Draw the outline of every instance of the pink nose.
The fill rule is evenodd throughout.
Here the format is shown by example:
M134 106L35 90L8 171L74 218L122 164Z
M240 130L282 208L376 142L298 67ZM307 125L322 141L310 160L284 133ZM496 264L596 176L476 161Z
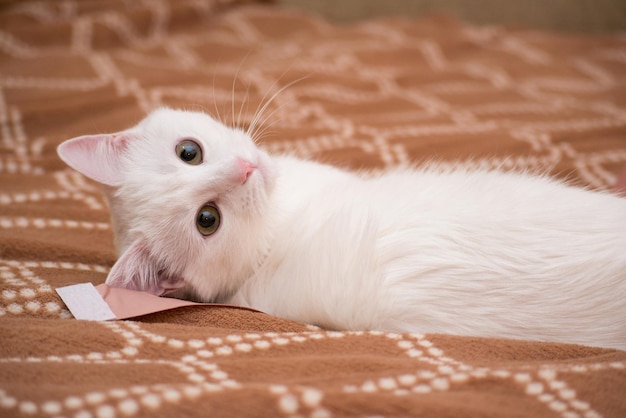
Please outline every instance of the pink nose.
M238 178L241 184L244 184L252 173L253 173L257 166L247 161L237 157L238 174Z

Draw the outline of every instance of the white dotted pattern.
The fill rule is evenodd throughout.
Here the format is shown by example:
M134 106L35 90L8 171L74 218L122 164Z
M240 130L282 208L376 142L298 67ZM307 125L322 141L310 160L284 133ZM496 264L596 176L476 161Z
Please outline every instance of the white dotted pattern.
M623 81L597 63L583 57L573 60L572 69L578 76L563 80L540 76L520 79L497 66L475 61L458 62L447 56L446 45L434 39L410 36L399 28L377 23L362 25L354 29L365 40L359 43L321 35L312 49L304 51L296 41L266 37L252 22L265 14L264 9L241 9L222 18L223 29L211 34L211 41L222 47L236 45L261 50L252 68L228 62L212 66L210 75L234 77L250 87L250 94L277 91L276 79L288 61L299 72L333 76L348 72L357 82L377 86L373 92L337 83L296 83L276 97L266 117L267 124L288 132L313 119L310 131L265 144L269 152L285 152L309 158L331 151L354 150L375 158L379 167L410 165L415 156L400 139L505 135L533 151L520 156L492 156L448 163L471 168L510 168L546 170L567 162L590 187L606 188L617 180L606 166L626 163L626 149L591 152L577 148L564 138L571 134L620 129L626 126L626 110L611 102L592 98L595 93L623 87ZM452 358L423 335L325 332L311 325L306 333L234 333L226 336L178 338L166 337L139 324L131 323L101 323L102 327L125 343L108 351L41 357L0 358L0 364L47 363L149 365L163 367L184 378L186 382L125 386L37 402L12 395L10 388L0 388L0 408L10 414L85 417L131 416L206 396L214 396L245 387L220 361L317 343L367 335L390 341L412 366L414 371L357 380L343 387L344 395L368 395L423 396L454 390L474 381L489 379L512 380L521 394L537 400L562 418L593 418L601 416L590 402L582 398L566 379L566 374L624 370L625 362L587 363L576 365L544 364L540 369L475 367ZM32 60L69 53L93 68L93 74L79 78L3 74L0 86L0 175L50 176L54 190L39 189L0 192L0 207L40 204L75 204L102 215L107 207L94 184L70 169L46 174L43 151L55 145L49 137L30 137L21 110L8 102L3 89L41 89L77 93L112 87L118 96L132 99L143 113L174 99L194 103L218 105L245 102L247 94L203 86L148 86L123 71L124 64L168 70L194 69L201 72L209 67L197 48L207 42L206 35L165 36L170 12L166 1L140 2L151 18L147 32L134 26L132 19L119 12L79 16L79 4L71 0L55 5L44 2L22 4L15 12L40 21L62 23L74 19L68 48L33 46L4 31L0 31L0 49L6 56ZM0 317L44 314L67 319L70 315L60 302L38 300L38 296L53 296L51 285L36 273L43 269L106 273L109 267L68 262L0 260ZM527 40L492 28L462 28L463 42L488 50L497 50L522 63L543 68L554 62L553 56ZM260 389L274 400L277 410L288 416L332 417L325 388L286 384L262 384ZM365 66L358 55L362 52L385 52L391 48L402 48L435 73L455 72L460 79L428 83L413 89L398 82L414 69L385 65L385 61ZM112 231L108 222L0 214L0 230ZM385 106L362 121L332 110L335 105L347 109L387 101L410 103L413 108L387 112ZM140 46L140 51L119 47L115 55L93 48L95 26L103 26L127 46ZM519 98L515 101L451 105L467 94L497 94L511 91ZM626 63L626 53L618 47L606 47L594 55L615 64ZM143 355L148 347L176 353L172 359L154 359ZM208 16L216 2L189 1L203 16ZM570 118L566 111L585 110L594 116ZM161 46L167 56L150 56L149 49ZM241 111L241 122L250 123L255 113ZM549 120L524 121L524 117L548 114ZM263 57L267 46L274 47L271 59ZM317 23L321 34L333 30ZM590 99L576 98L583 91Z
M18 408L21 413L33 414L40 410L51 415L76 413L100 416L132 416L143 410L156 410L164 403L173 404L201 396L241 389L243 385L220 367L216 359L227 356L244 356L252 350L271 350L294 344L368 335L393 341L415 365L416 372L378 378L344 386L343 391L348 394L387 392L399 396L414 396L447 391L474 380L493 378L514 380L522 392L536 399L564 418L593 418L602 416L586 401L578 399L576 391L570 388L565 381L558 379L559 373L582 373L595 370L625 370L625 362L598 363L563 367L547 365L532 373L513 370L475 367L451 358L422 335L369 332L246 333L229 335L225 337L210 337L205 340L195 339L181 340L160 335L148 330L137 322L101 322L102 326L119 336L126 342L119 350L105 353L75 354L42 358L30 357L25 360L32 363L42 362L96 364L150 364L170 367L172 372L185 376L189 383L175 384L164 383L116 388L106 391L89 392L39 404L26 400L18 402L5 390L0 390L0 406L6 409ZM324 388L271 384L266 386L267 393L275 397L277 408L287 415L300 415L320 417L329 417L333 415L324 405ZM155 345L180 352L179 358L171 360L143 358L141 354L144 349ZM0 363L23 363L23 358L2 358ZM246 350L236 349L243 344L247 344ZM267 343L258 346L259 341Z
M0 228L7 229L17 228L26 229L93 229L107 231L110 229L110 224L103 222L77 221L72 220L54 219L34 218L18 217L12 218L0 216Z
M53 294L53 289L45 280L34 273L33 269L56 269L76 271L85 271L103 273L108 273L109 267L79 263L48 261L26 261L0 260L0 281L4 288L0 294L0 317L7 315L37 314L42 313L54 315L63 318L72 318L71 313L62 306L61 302L50 301L44 303L35 299L39 296L49 295Z

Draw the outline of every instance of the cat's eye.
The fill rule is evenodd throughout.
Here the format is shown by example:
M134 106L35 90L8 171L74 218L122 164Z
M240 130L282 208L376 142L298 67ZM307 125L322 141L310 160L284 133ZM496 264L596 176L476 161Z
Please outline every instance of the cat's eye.
M202 163L202 150L198 143L190 139L186 139L178 143L176 147L176 153L181 160L188 164L193 165L197 165Z
M196 226L198 230L202 235L207 236L212 234L216 232L219 227L221 217L217 207L212 204L207 204L200 209L197 215L196 220Z

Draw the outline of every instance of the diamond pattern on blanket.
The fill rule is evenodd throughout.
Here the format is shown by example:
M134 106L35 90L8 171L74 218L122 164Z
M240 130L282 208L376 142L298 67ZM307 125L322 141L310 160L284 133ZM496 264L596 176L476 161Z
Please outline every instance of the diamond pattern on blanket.
M515 168L547 173L593 189L609 190L626 164L626 39L623 35L577 36L491 26L475 27L441 16L421 19L387 18L342 26L267 4L236 0L153 1L10 1L0 11L0 416L99 417L134 416L430 416L521 416L586 418L626 416L626 355L619 351L569 345L450 336L328 331L258 313L224 308L187 307L120 322L84 322L74 320L53 288L84 282L102 283L116 258L108 209L97 185L66 167L56 155L56 146L70 137L123 130L160 105L206 111L227 124L249 128L269 152L284 152L356 169L374 170L432 162L448 165Z

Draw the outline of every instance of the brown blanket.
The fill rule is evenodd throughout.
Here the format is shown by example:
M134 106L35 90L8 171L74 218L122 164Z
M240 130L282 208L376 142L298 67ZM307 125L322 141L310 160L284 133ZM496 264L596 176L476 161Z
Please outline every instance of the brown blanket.
M208 111L231 123L249 124L258 106L288 83L299 80L275 97L265 113L265 147L274 152L284 151L344 166L377 169L428 160L487 167L500 166L542 170L592 188L611 189L626 161L626 38L563 35L492 27L474 27L444 18L375 20L343 27L267 5L242 5L227 1L157 1L135 2L93 0L81 2L15 2L0 11L0 416L91 417L157 416L367 416L496 417L511 416L583 418L626 417L626 352L560 344L434 335L329 332L263 314L238 309L193 307L153 314L133 321L87 322L73 319L53 289L80 282L102 283L115 259L107 207L95 184L68 169L56 156L55 147L65 139L84 134L115 131L131 126L149 110L161 104Z

